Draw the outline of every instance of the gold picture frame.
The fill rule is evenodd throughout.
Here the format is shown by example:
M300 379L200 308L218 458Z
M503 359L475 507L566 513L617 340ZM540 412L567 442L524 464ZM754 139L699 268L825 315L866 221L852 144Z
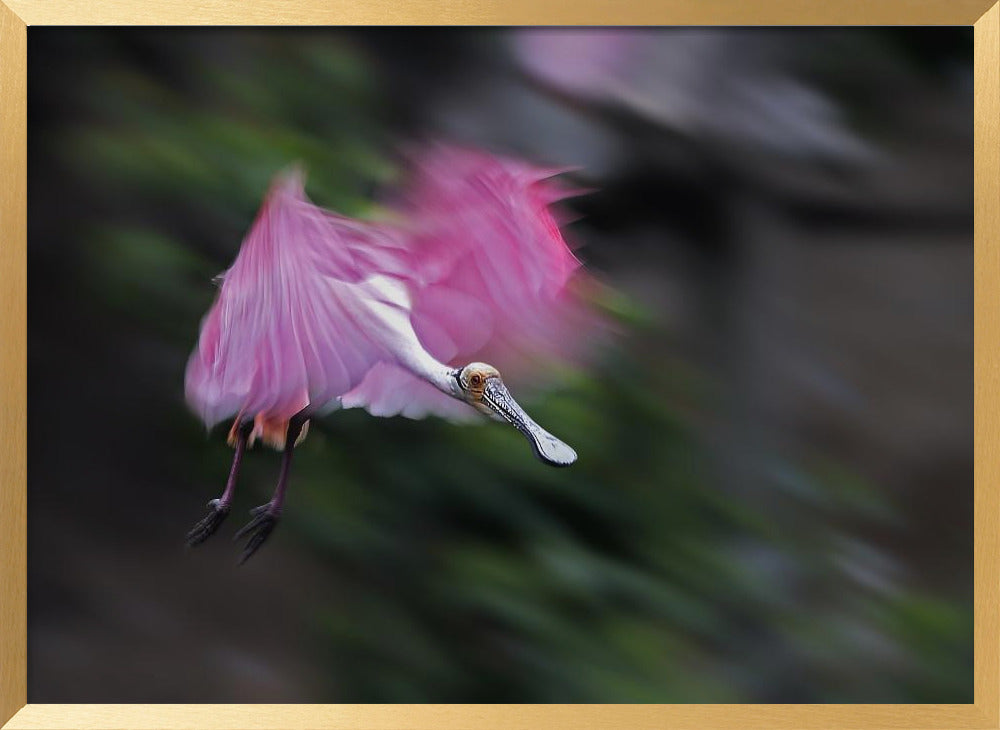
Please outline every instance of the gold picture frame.
M1000 728L1000 553L1000 417L996 393L1000 385L1000 3L990 0L841 0L804 4L790 0L759 0L753 3L693 0L643 0L618 4L601 0L537 3L526 0L459 2L443 0L402 0L388 4L317 0L223 0L143 2L139 0L0 0L0 279L0 470L0 723L6 728L186 728L209 727L276 728L677 728L726 726L748 728ZM160 25L438 25L973 25L975 70L975 391L975 495L974 499L975 653L974 704L734 705L28 705L26 662L26 420L27 416L26 321L27 26L38 25Z

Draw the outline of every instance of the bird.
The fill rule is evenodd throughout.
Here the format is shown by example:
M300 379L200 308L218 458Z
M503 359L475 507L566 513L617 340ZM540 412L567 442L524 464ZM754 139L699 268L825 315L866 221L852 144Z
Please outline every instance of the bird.
M184 376L186 402L208 429L232 417L228 440L235 452L223 494L208 503L208 514L187 534L187 544L197 546L214 534L230 512L244 454L257 440L282 452L280 471L272 499L255 509L235 539L247 538L239 563L247 561L271 535L283 511L294 449L307 434L310 421L339 408L365 408L372 416L441 417L459 421L484 417L516 427L542 462L563 468L578 460L574 449L536 423L512 396L494 362L501 361L515 373L529 372L555 357L572 355L596 323L586 295L593 281L563 237L553 204L575 193L557 181L566 168L548 168L474 148L438 143L411 155L408 184L392 203L396 220L388 224L354 220L317 206L305 195L305 174L299 165L278 174L272 182L231 266L216 278L218 294L204 319Z

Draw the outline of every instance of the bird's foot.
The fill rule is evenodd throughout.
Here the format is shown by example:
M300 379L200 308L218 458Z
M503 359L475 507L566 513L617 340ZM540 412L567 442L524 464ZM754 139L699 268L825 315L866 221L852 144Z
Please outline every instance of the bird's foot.
M190 530L186 537L187 546L193 547L201 544L217 531L219 527L228 515L230 510L229 504L217 499L213 499L208 503L209 513Z
M238 531L234 537L235 542L248 535L250 536L239 559L239 564L245 563L261 546L268 538L276 526L278 519L278 513L270 502L252 509L250 513L253 518L250 522Z

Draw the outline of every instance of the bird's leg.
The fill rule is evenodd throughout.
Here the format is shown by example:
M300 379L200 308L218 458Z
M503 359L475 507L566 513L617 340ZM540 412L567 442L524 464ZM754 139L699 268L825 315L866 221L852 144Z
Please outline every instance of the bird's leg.
M241 424L235 429L236 437L235 452L231 468L224 491L221 497L208 502L209 513L188 534L186 539L189 546L196 546L208 539L218 528L225 519L229 513L241 464L247 445L249 436L253 429L253 421L248 421Z
M249 535L249 538L240 557L240 564L246 562L268 538L275 527L282 511L294 449L297 441L308 418L296 414L289 422L286 433L285 447L283 453L278 483L270 501L251 510L252 520L235 534L234 541Z

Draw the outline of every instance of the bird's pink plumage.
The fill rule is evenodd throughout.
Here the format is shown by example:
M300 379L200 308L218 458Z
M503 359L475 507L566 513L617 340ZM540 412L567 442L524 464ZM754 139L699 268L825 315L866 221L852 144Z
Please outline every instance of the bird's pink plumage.
M524 372L540 358L564 355L584 338L589 316L573 282L583 278L578 261L564 241L549 205L565 194L549 178L553 172L476 151L436 145L419 156L399 209L404 222L398 229L359 222L326 212L305 199L300 174L281 176L272 187L232 267L224 274L218 298L203 322L199 343L187 366L187 398L208 425L238 414L278 424L304 409L317 411L340 398L344 407L365 407L375 415L421 417L429 413L456 419L475 412L452 399L401 367L379 331L384 326L366 305L371 292L363 283L373 276L390 276L405 283L412 306L410 320L422 346L440 362L458 366L475 359L489 361L505 372Z

